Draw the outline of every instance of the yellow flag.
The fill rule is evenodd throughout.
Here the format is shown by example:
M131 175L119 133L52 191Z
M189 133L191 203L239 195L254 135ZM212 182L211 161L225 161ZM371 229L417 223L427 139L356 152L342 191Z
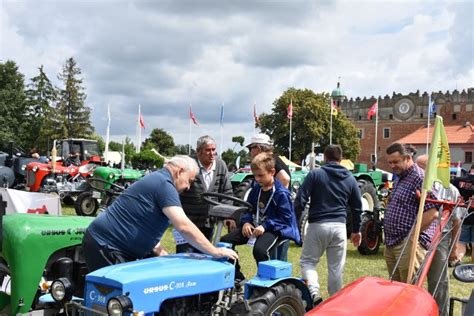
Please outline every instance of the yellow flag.
M331 115L333 116L337 116L338 112L338 110L337 106L333 100L331 100L331 106L330 104L331 110Z
M450 151L448 142L443 123L442 117L436 116L430 151L429 152L428 162L423 183L423 189L430 191L432 190L434 180L440 182L446 188L448 188L450 183Z

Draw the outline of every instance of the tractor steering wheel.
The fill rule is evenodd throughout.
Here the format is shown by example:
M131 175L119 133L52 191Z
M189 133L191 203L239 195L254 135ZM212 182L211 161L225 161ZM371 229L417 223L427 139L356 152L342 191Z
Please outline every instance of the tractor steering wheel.
M246 207L250 210L254 209L252 204L248 202L233 196L225 195L227 194L208 192L206 192L201 194L201 196L204 200L212 205L217 205L222 204L218 201L214 201L216 200L211 199L211 197L218 198L224 200L228 200L233 202L238 206L242 206Z
M93 178L87 178L87 180L90 186L97 191L101 192L105 192L106 190L102 188L97 187L92 184L95 181L110 185L111 188L114 188L117 193L119 192L123 192L125 189L125 188L117 184L108 182L108 181L101 178L97 178L91 177Z

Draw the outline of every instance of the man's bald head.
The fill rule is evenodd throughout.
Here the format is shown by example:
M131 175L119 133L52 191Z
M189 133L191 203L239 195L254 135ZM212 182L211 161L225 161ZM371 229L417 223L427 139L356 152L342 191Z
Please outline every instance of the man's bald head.
M425 154L421 155L416 158L416 164L423 169L426 169L428 161L428 156Z

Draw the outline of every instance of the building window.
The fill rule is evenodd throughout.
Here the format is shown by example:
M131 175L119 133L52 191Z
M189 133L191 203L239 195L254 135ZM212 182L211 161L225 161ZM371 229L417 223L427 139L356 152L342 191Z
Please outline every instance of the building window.
M390 138L390 128L384 128L383 131L383 138L386 139Z
M376 159L375 154L371 154L371 162L375 164L376 163Z
M420 118L423 118L423 112L420 113Z
M465 163L471 163L473 162L472 157L472 152L465 152Z
M364 137L364 129L358 129L358 135L359 139L363 139Z
M393 114L390 114L389 117L390 120L394 119L393 118Z
M359 120L362 120L362 116L359 115Z
M473 108L472 104L466 104L466 112L471 112L472 110L472 106Z
M457 117L456 113L453 113L452 116L452 120L456 120L457 118Z

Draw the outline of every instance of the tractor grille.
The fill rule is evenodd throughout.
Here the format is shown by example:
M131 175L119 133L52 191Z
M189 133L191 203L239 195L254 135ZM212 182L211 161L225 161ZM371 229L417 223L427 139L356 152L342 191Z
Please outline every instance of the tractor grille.
M32 170L28 169L26 171L27 186L33 186L35 183L35 174Z

